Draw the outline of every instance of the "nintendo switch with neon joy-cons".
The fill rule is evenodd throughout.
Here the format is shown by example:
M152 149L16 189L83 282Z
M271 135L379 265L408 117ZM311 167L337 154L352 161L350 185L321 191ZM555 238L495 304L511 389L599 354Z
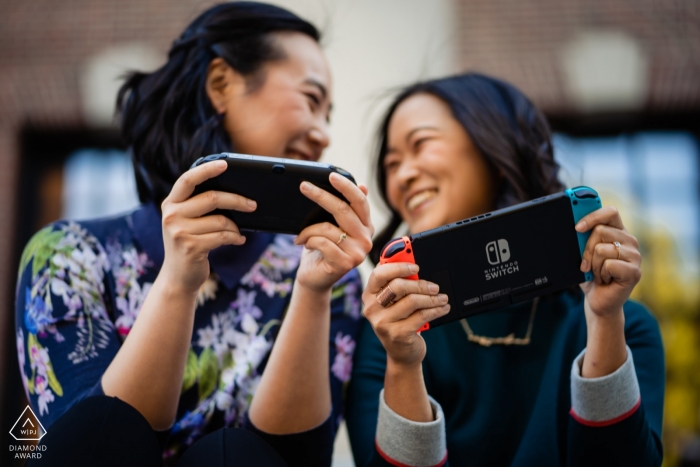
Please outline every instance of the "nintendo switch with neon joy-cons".
M477 314L562 290L593 279L592 272L584 273L580 271L581 257L591 232L579 233L575 230L575 224L586 215L601 207L600 197L595 190L582 186L422 232L392 240L382 250L380 264L395 262L410 262L420 266L419 272L408 279L424 279L438 284L442 293L447 293L451 307L449 313L426 324L424 330Z

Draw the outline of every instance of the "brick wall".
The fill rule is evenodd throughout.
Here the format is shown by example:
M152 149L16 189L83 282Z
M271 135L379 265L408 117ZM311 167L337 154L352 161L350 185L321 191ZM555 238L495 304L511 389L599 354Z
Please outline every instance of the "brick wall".
M566 113L572 111L572 103L565 90L565 78L561 63L561 46L582 31L621 31L635 39L649 60L647 94L642 105L644 110L661 111L695 110L700 106L700 2L695 0L500 0L457 0L459 7L457 26L460 39L459 58L462 68L480 70L508 80L522 88L541 108L551 113Z

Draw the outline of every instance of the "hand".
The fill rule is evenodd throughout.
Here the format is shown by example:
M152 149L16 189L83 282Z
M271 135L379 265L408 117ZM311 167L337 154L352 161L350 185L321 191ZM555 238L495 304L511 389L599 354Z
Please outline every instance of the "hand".
M377 266L372 273L362 297L364 307L363 314L368 319L386 351L389 365L408 367L420 365L426 354L425 342L421 335L417 332L424 324L448 313L450 308L447 295L439 293L439 285L423 280L410 280L405 278L418 272L418 266L410 263L392 263ZM376 295L387 286L397 295L393 303L384 308L378 301Z
M307 182L303 182L300 187L302 193L334 216L338 226L328 223L315 224L304 229L295 240L296 244L305 246L296 280L301 285L317 293L327 292L345 274L362 263L372 247L372 239L374 228L371 222L369 204L366 196L368 191L364 185L357 186L344 177L334 173L329 176L330 182L351 204Z
M227 166L225 161L217 161L207 163L189 170L179 177L168 196L161 204L163 237L165 253L164 262L161 273L167 277L167 282L187 293L196 294L209 275L208 252L223 245L241 245L246 242L234 222L223 215L206 215L215 209L224 209L251 212L257 207L255 202L235 194L216 191L208 191L190 198L197 185L224 172Z
M641 277L641 259L637 239L625 229L618 211L615 207L608 206L595 211L582 219L575 227L578 232L592 231L583 254L581 272L593 271L594 280L580 285L585 295L585 306L588 322L592 317L607 318L617 318L622 316L622 307ZM620 246L618 259L618 249L613 242L619 242Z

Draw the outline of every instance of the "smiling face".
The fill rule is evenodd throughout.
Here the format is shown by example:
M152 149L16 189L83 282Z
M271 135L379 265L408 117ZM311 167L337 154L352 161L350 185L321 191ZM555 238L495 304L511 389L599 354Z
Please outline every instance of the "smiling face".
M237 152L258 155L309 160L318 160L322 152L329 144L328 128L331 105L331 78L328 63L318 43L305 34L293 32L281 32L272 34L274 42L281 50L284 58L266 63L256 75L247 79L236 72L220 58L214 60L210 66L207 81L207 92L217 113L224 114L224 127L229 135Z
M420 93L407 98L398 106L390 120L387 137L387 153L383 162L386 172L386 187L388 200L392 208L397 211L408 225L412 234L493 210L495 180L486 162L474 145L462 125L453 117L450 107L442 100L430 94Z

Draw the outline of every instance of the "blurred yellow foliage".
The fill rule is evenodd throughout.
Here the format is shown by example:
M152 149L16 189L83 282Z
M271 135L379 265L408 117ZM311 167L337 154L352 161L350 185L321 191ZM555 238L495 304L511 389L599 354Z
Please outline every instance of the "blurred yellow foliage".
M627 229L639 240L642 257L642 279L632 294L632 298L645 304L658 319L664 344L666 360L666 386L664 414L664 467L674 467L679 465L682 452L687 443L700 435L700 277L688 272L696 269L687 265L696 265L698 258L683 257L679 252L672 231L650 223L642 217L642 212L633 201L621 199L610 193L602 192L603 205L616 205L621 213Z
M639 240L639 248L642 254L642 278L632 294L633 299L645 304L659 321L666 357L666 396L664 406L664 467L674 467L679 465L682 449L694 438L700 437L700 277L689 273L688 263L699 259L682 257L672 231L667 227L655 224L644 218L644 212L634 199L626 199L610 191L600 190L603 206L615 206L619 209L627 230Z

